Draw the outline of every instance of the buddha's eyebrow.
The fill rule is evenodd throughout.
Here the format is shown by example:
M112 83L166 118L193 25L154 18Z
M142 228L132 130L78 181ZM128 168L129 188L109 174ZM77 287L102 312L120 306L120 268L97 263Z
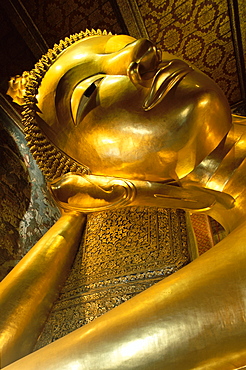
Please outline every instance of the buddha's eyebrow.
M81 121L84 114L88 105L92 98L93 94L99 85L102 80L105 76L105 74L97 74L95 75L90 77L83 80L78 84L76 85L71 96L70 103L70 107L73 120L73 121L76 127Z
M56 90L56 94L55 98L56 104L60 101L68 98L72 93L72 92L77 85L81 82L100 73L103 74L103 72L98 72L96 71L95 73L84 76L84 78L80 77L84 75L84 71L86 68L86 66L82 64L75 66L65 73L60 79L57 86Z
M121 48L117 50L106 52L97 54L100 55L107 55L116 53L121 51L122 50L123 50L128 46L132 44L134 42L131 42L125 45Z
M84 71L85 65L77 65L65 73L61 78L58 83L55 93L55 103L57 115L61 115L65 119L70 120L70 110L65 109L69 103L70 106L70 100L74 90L76 86L80 84L81 82L86 80L92 77L97 76L100 74L106 76L106 74L102 72L96 72L83 78L80 77L84 75Z
M56 111L63 111L64 107L70 99L71 96L74 89L77 84L81 82L84 78L79 77L84 74L84 65L80 64L72 68L63 75L60 79L57 86L55 93L55 101ZM67 114L64 110L63 114L65 115ZM89 77L90 76L85 76L85 78ZM69 116L65 118L69 119Z

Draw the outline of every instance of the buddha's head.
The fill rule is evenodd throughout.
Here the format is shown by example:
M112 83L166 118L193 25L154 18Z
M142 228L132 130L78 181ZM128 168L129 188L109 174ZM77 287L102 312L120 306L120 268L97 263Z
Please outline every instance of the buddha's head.
M119 35L99 35L94 32L92 36L72 38L57 46L45 56L37 66L27 94L27 106L25 117L28 127L33 127L37 124L41 131L36 134L38 140L38 134L42 145L43 135L50 141L55 158L50 157L46 172L53 166L56 156L58 171L51 174L50 178L58 176L66 171L76 171L81 167L93 174L154 181L166 181L183 177L194 169L219 143L229 130L231 123L231 118L229 106L221 90L209 77L180 59L165 52L161 53L151 42L145 39L137 40L129 36ZM46 143L37 150L37 144L33 145L35 139L29 135L31 131L27 127L27 135L37 159L42 164L45 160L42 153L48 150ZM32 98L35 92L37 102Z

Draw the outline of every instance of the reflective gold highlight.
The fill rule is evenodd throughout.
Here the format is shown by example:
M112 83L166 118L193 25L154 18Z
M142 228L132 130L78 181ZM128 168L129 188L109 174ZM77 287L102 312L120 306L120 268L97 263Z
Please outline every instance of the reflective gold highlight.
M84 216L75 212L65 213L57 222L40 240L8 275L1 283L1 291L0 304L3 309L1 309L0 322L0 349L1 367L3 367L19 358L24 356L32 351L52 305L59 293L60 287L67 276L76 252L85 220Z
M208 212L225 227L229 235L216 246L177 272L87 325L6 368L12 370L21 368L41 370L66 369L125 369L234 370L246 365L246 331L245 318L246 300L245 273L246 212L245 172L246 168L245 153L246 119L238 117L232 119L229 106L220 88L209 78L195 68L167 53L161 54L154 44L145 39L136 40L129 36L96 35L80 39L60 52L48 67L40 66L40 84L35 81L33 87L27 94L27 105L25 113L29 142L40 146L36 155L42 167L43 162L50 180L50 188L59 206L72 214L66 230L71 229L71 234L64 244L64 248L78 238L84 219L80 214L134 206L169 207ZM20 324L13 325L11 315L2 321L9 338L5 363L13 361L21 338L29 343L27 350L18 352L18 357L28 352L33 341L30 330L34 315L29 319L29 310L36 311L37 327L43 322L40 310L47 309L33 299L41 300L36 289L39 285L35 279L30 282L32 303L29 307L29 291L24 289L20 299L13 302L13 291L22 286L16 278L23 267L18 267L9 278L11 288L7 307L28 309ZM58 251L61 237L56 245L52 230L42 246L49 256L53 249L52 239ZM51 265L38 251L38 271ZM52 270L44 279L45 290L58 273ZM32 260L28 260L24 270L27 277L33 278ZM88 174L75 174L79 167ZM52 144L46 144L46 135ZM56 227L63 229L63 222ZM61 252L65 264L66 255ZM50 157L50 149L54 155Z
M83 37L65 48L64 43L59 49L65 49L48 65L44 62L41 79L34 93L32 89L27 90L27 109L24 114L24 120L27 127L27 138L35 157L42 166L46 166L46 175L50 181L67 172L80 172L90 174L159 182L176 181L191 172L218 144L230 128L231 118L229 107L221 90L212 80L180 59L175 58L166 52L162 55L152 42L145 39L136 40L130 36L120 35L110 35Z
M13 83L11 79L8 93L18 104L21 98L21 104L24 104L23 117L23 122L25 129L26 138L31 151L40 168L48 179L52 179L58 177L67 172L78 172L87 173L89 169L85 166L79 165L60 150L56 148L49 139L45 136L36 123L35 112L38 110L36 106L39 86L46 72L58 57L67 47L84 38L97 35L107 35L107 31L96 30L86 30L86 32L81 31L80 33L66 37L64 41L62 40L46 53L30 72L24 86L22 84L21 89L18 89L18 93L14 92L16 88L12 88ZM23 79L27 77L26 72L20 79L23 83ZM15 97L16 94L20 96L18 102ZM23 100L23 94L24 96L24 103Z

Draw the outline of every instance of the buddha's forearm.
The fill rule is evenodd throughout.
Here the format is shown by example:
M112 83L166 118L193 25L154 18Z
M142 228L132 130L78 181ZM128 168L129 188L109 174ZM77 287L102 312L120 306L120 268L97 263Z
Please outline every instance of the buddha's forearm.
M27 370L67 370L74 367L87 370L102 369L114 370L119 369L143 370L147 369L184 370L198 369L203 370L229 370L236 369L246 364L246 325L245 321L246 303L246 258L245 249L246 241L245 224L225 239L217 246L173 275L126 302L93 322L10 366L5 370L13 370L23 368Z
M66 277L76 252L85 220L85 216L76 212L64 214L28 253L2 282L0 285L0 305L1 309L0 320L0 350L1 366L5 366L19 358L31 352L34 346L54 300L57 296L61 285Z

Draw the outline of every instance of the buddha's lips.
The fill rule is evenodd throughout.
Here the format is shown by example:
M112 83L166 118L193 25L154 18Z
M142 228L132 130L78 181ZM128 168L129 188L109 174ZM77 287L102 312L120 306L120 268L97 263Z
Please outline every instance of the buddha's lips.
M156 106L179 81L185 76L193 70L190 66L181 60L175 59L166 64L158 70L153 79L152 86L151 84L150 92L144 102L143 108L146 112Z

